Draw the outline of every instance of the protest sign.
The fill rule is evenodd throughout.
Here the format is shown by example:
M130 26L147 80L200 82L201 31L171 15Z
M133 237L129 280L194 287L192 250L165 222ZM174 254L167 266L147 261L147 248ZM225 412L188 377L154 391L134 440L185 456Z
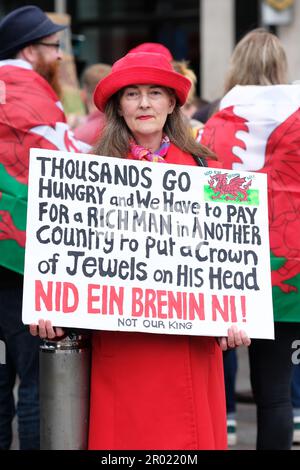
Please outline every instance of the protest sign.
M53 325L109 330L140 331L165 334L224 335L230 325L236 324L251 336L273 338L273 324L269 254L266 175L178 165L153 164L122 159L45 150L31 149L28 203L23 316L24 323L36 323L40 317L51 320Z

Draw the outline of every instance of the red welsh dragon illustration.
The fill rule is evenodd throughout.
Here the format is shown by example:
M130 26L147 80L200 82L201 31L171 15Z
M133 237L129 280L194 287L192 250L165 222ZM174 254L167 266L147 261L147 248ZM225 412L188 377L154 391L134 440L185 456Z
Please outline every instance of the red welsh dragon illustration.
M228 107L220 111L210 119L205 127L201 142L211 148L216 154L221 156L226 169L258 171L268 174L268 180L270 247L273 254L277 259L279 268L272 270L272 285L280 288L282 292L287 293L299 290L290 280L300 274L300 160L300 109L295 110L283 118L281 122L274 119L275 125L265 131L265 141L261 138L263 132L260 128L258 140L253 134L253 143L251 139L252 127L247 125L252 117L246 119L246 111L238 116L233 106ZM269 121L272 125L272 114ZM261 151L257 150L260 145ZM217 190L217 185L213 190Z
M248 197L247 191L252 183L251 179L247 184L245 177L241 178L239 176L235 176L228 181L228 173L223 174L219 173L211 176L208 182L210 187L217 195L212 197L212 199L220 199L224 194L226 200L247 201Z

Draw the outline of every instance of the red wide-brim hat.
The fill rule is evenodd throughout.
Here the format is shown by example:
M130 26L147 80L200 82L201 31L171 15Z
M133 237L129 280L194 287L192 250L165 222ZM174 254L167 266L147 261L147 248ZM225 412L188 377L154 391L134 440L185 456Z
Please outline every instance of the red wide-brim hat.
M175 72L171 64L164 55L157 53L141 52L129 53L119 60L114 63L110 74L103 78L98 84L94 93L94 100L95 104L100 111L104 112L107 102L111 96L126 86L144 84L157 85L173 89L180 105L185 104L191 85L191 81L179 73Z

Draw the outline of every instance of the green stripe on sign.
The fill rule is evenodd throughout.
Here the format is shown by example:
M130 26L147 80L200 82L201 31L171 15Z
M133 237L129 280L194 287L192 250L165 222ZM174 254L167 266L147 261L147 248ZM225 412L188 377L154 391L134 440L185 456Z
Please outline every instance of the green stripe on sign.
M246 206L252 205L259 206L259 190L255 190L251 189L247 190L248 199L246 201L242 201L244 194L239 193L235 200L230 198L234 197L230 194L224 194L219 197L218 198L219 194L212 189L209 185L204 185L204 197L205 201L215 202L219 202L242 205L248 205Z

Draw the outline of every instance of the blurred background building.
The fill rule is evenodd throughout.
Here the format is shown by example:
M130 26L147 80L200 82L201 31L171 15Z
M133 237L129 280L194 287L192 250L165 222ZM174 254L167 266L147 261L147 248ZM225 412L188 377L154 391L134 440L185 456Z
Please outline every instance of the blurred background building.
M73 52L79 76L85 66L98 62L111 63L118 59L131 48L142 42L161 42L169 48L176 60L187 59L198 77L198 94L205 99L212 100L222 94L223 80L228 61L235 44L243 34L258 26L265 26L280 37L286 49L290 65L291 80L300 79L300 55L299 51L300 31L300 0L151 0L78 0L0 0L0 17L18 7L33 3L48 12L67 13L71 18Z

